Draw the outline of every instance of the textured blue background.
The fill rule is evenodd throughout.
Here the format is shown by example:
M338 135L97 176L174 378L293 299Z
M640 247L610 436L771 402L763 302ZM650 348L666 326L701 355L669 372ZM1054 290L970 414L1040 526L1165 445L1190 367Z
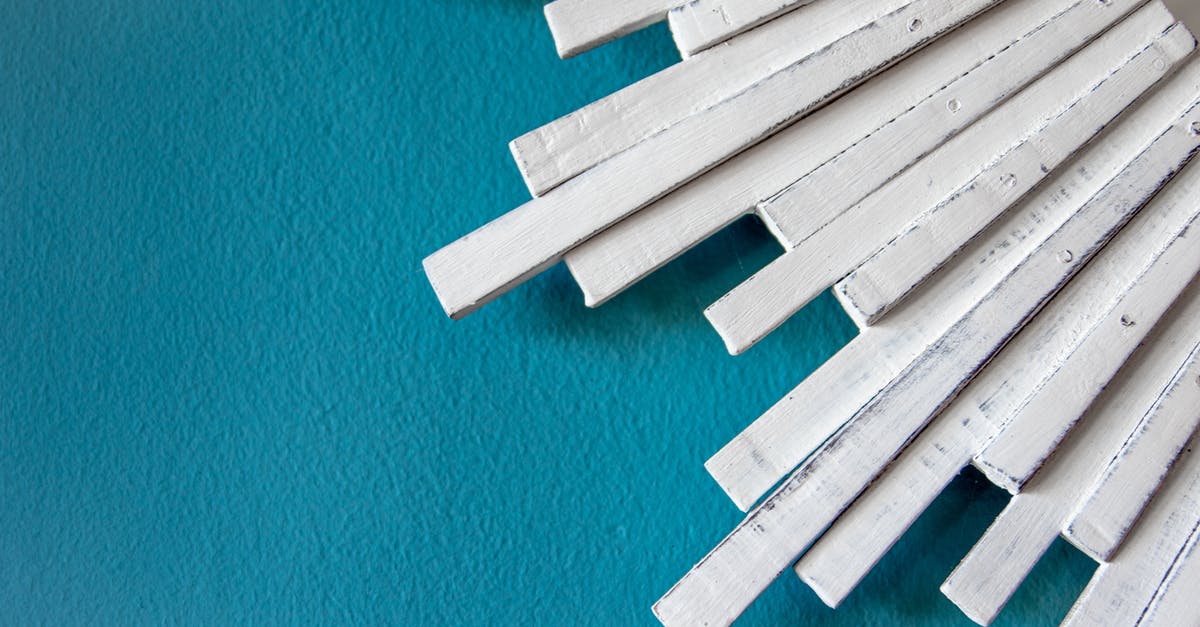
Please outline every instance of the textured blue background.
M0 624L106 624L174 623L647 624L650 605L741 518L702 469L702 461L851 337L854 329L825 297L748 355L731 359L701 317L700 308L778 253L759 226L740 223L599 311L586 310L566 271L557 267L462 323L445 320L420 270L421 257L527 198L506 150L506 140L673 62L668 33L660 26L573 61L557 60L536 0L367 0L345 3L6 0L0 35ZM745 624L964 624L936 587L1003 503L998 492L969 475L960 478L844 607L835 614L787 575L748 614ZM1058 545L1003 617L1006 624L1057 621L1088 576L1088 562Z

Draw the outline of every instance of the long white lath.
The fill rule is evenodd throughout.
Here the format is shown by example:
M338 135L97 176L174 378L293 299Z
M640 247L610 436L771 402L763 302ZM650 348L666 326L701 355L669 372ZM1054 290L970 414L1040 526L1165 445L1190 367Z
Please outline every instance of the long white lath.
M510 147L533 199L427 257L424 268L447 314L458 319L558 261L565 261L591 306L598 306L742 216L758 214L787 252L704 311L733 355L749 349L819 294L830 288L862 332L704 464L746 518L657 602L653 610L664 625L719 625L733 622L775 578L792 570L832 607L840 604L956 475L971 464L1014 497L941 587L972 621L993 621L1055 538L1064 537L1100 564L1065 625L1200 625L1200 452L1192 452L1200 439L1200 164L1200 61L1194 36L1162 0L554 0L545 11L561 56L577 54L657 21L668 20L684 61L514 140ZM1200 5L1180 0L1186 18L1200 17Z

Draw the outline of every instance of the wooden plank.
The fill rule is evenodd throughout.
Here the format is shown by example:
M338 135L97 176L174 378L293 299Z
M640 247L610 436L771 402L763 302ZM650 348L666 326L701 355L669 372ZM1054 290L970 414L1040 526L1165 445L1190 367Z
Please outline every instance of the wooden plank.
M1134 625L1144 614L1153 601L1156 593L1192 537L1197 533L1200 516L1200 454L1193 452L1184 455L1159 494L1150 505L1143 520L1126 543L1126 547L1110 562L1101 565L1063 622L1066 627L1089 625ZM1192 590L1190 596L1194 604L1196 590ZM1193 608L1189 616L1194 619L1196 613Z
M588 176L572 179L550 194L529 202L439 250L424 260L424 269L444 309L453 319L464 316L561 259L564 253L590 237L777 130L902 56L999 0L914 0L908 7L925 15L928 28L917 34L902 36L904 12L894 12L833 44L821 54L794 65L702 113L690 117L593 168Z
M556 0L544 6L544 13L560 57L566 59L665 19L669 11L683 4L687 0Z
M870 195L843 212L826 212L839 195L825 196L826 190L797 183L763 207L782 234L797 245L710 306L705 313L733 355L746 350L875 252L917 214L952 196L988 166L990 162L1020 143L1077 98L1132 50L1140 50L1148 33L1122 30L1111 37L1106 35L1059 66ZM1170 24L1168 15L1158 13L1164 28ZM1153 17L1153 6L1137 15ZM953 93L945 95L947 101L955 100Z
M706 468L740 508L746 510L813 452L985 294L1038 244L1127 166L1131 159L1195 102L1200 89L1200 59L1194 59L1118 123L1025 203L1014 219L995 227L996 238L973 244L973 251L964 255L965 261L946 267L915 298L908 301L881 323L864 331L706 462Z
M1184 625L1200 625L1200 616L1196 610L1196 591L1200 589L1200 531L1194 531L1186 547L1159 588L1150 606L1137 625L1144 627L1178 627Z
M693 0L671 11L668 17L673 37L682 56L687 58L788 12L812 3L817 0Z
M873 324L953 257L974 237L995 220L1018 198L1022 197L1043 181L1080 147L1112 122L1117 116L1194 48L1195 40L1182 25L1176 25L1098 83L1045 126L992 164L957 194L916 218L899 235L838 283L835 288L842 303L856 310L855 318Z
M1079 428L1009 504L1010 513L1002 513L962 561L942 586L943 593L977 623L986 624L994 619L1066 524L1073 505L1085 492L1091 481L1103 468L1142 414L1154 401L1192 347L1192 338L1200 326L1200 292L1195 285L1187 291L1158 328L1154 329L1148 342L1121 371L1091 408Z
M823 0L687 61L669 67L511 141L510 149L531 194L538 196L689 117L705 111L804 60L813 61L818 52L913 0Z
M1141 207L1142 202L1132 202L1127 189L1105 189L1045 240L1015 269L863 408L850 422L795 472L683 578L653 608L665 626L731 622L837 517L988 361ZM1057 254L1064 249L1078 253L1064 262ZM1146 165L1141 160L1130 167L1137 170Z
M1010 0L990 11L986 19L974 20L832 103L584 242L565 256L566 263L582 289L588 306L598 306L740 217L755 210L758 204L847 150L863 151L859 145L868 136L885 136L893 139L872 145L875 162L883 151L896 171L916 160L1088 41L1137 4L1141 0L1118 0L1106 6L1087 0ZM975 84L966 90L980 94L951 115L938 97L936 106L916 108L952 85ZM844 180L876 181L866 189L873 189L896 173L876 162L852 176L826 175L827 183L840 189Z
M1178 208L1163 210L1156 205L1135 218L1136 222L1127 227L1018 334L930 427L917 438L797 563L795 571L828 604L836 608L954 477L1036 390L1068 361L1083 358L1077 348L1129 292L1129 285L1147 276L1141 271L1160 242L1171 238L1171 231L1160 226L1160 214L1182 213ZM1200 271L1200 249L1190 254L1190 276ZM1180 263L1178 256L1157 258L1156 267ZM1184 287L1166 282L1162 288L1176 294ZM1149 317L1140 324L1143 335L1154 327ZM1001 234L1013 227L1006 222ZM1178 217L1170 227L1178 227Z
M1135 429L1116 456L1093 485L1090 494L1083 500L1063 534L1076 546L1099 561L1108 561L1123 541L1168 474L1190 436L1200 424L1200 341L1171 384ZM1184 245L1200 251L1193 238Z

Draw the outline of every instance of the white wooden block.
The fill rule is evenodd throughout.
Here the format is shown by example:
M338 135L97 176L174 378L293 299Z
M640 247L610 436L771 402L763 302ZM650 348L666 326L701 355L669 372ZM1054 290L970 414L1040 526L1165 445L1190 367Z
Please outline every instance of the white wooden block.
M755 210L756 205L849 149L873 164L850 175L841 170L822 176L823 183L840 190L847 180L871 190L899 171L1063 58L1138 4L1138 0L1119 0L1106 5L1086 0L1011 0L988 12L987 19L974 20L816 112L616 224L569 252L564 259L583 291L587 305L597 306L742 216ZM951 115L938 97L934 107L915 108L949 87L966 83L974 84L979 95ZM867 136L890 137L860 146ZM876 163L886 153L890 167Z
M568 58L663 20L671 9L676 8L688 0L555 0L544 7L544 13L554 39L557 51L561 58Z
M534 199L439 250L424 260L424 269L445 311L453 318L462 317L561 259L562 254L614 223L655 200L825 102L872 73L999 0L917 0L838 41L818 55L794 65L702 113L694 115L593 168L587 177L576 177L548 195ZM928 27L915 34L907 32L904 20L915 12L923 16Z
M809 459L655 605L655 613L665 625L722 624L732 622L864 489L1020 328L1138 211L1141 203L1116 202L1126 199L1115 193L1093 199L1036 248L1033 253L876 396L846 426ZM1066 262L1057 254L1064 249L1077 252Z
M1150 505L1144 517L1119 554L1110 562L1101 565L1062 624L1067 627L1078 627L1088 625L1133 625L1144 615L1177 559L1197 531L1200 514L1200 455L1193 452L1183 456L1167 480L1161 492ZM1196 591L1192 590L1190 596L1194 604ZM1189 618L1195 618L1195 612L1193 608Z
M1099 561L1109 560L1157 491L1188 439L1200 422L1200 341L1174 380L1142 420L1093 486L1089 495L1083 501L1063 534L1076 546ZM1193 235L1184 245L1200 252Z
M1050 540L1057 536L1067 521L1073 504L1084 494L1091 481L1104 467L1138 419L1154 401L1192 347L1192 338L1200 325L1200 291L1189 290L1153 332L1150 340L1118 375L1089 411L1076 433L1062 444L1059 450L1008 505L1012 513L999 516L941 587L944 594L972 619L986 625L996 616L1041 557Z
M700 52L781 15L811 3L816 0L693 0L671 11L668 17L673 37L682 56L688 58Z
M1001 215L1013 202L1037 186L1080 147L1104 128L1194 48L1194 38L1181 24L1163 33L1146 48L1120 65L1041 129L989 166L961 191L918 217L895 238L835 286L840 301L856 310L856 317L871 325L925 281L974 237ZM1132 17L1122 27L1135 21Z
M1200 532L1194 531L1186 547L1163 582L1150 605L1137 625L1144 627L1161 627L1200 626L1200 614L1197 610L1196 601L1196 591L1200 590Z
M699 114L802 61L813 58L820 50L914 0L822 0L696 57L667 68L513 140L509 147L531 194L538 196L692 115ZM607 10L601 2L595 9Z
M849 273L894 236L910 219L958 192L996 158L1020 143L1087 91L1097 75L1102 77L1131 50L1141 50L1146 32L1133 36L1123 29L1111 37L1105 36L1062 64L879 189L839 215L821 216L813 222L814 198L824 191L797 183L772 201L767 209L776 227L797 245L710 306L704 313L734 355L752 346L831 285ZM1154 6L1136 15L1154 17ZM1170 25L1169 15L1158 14L1164 25ZM955 94L945 94L947 104L956 100Z
M1200 60L1193 60L1098 140L1025 203L1012 222L997 225L995 240L973 244L973 252L963 254L966 261L946 267L925 288L877 326L867 329L706 462L706 468L740 508L745 510L814 451L987 292L1046 237L1130 163L1132 150L1139 152L1193 103L1200 90Z

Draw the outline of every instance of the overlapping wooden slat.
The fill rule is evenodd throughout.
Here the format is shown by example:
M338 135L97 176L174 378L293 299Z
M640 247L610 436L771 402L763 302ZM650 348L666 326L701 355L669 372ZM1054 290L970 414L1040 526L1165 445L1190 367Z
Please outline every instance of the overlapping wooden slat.
M820 0L691 0L670 12L669 18L672 34L681 54L687 58L783 14Z
M822 109L613 226L568 253L564 259L583 291L587 305L596 307L746 213L787 186L850 149L861 158L838 158L839 168L824 168L818 185L830 185L826 200L849 194L842 186L871 190L969 124L1111 24L1141 0L1116 0L1106 6L1089 0L1009 0L989 13L988 19L970 23ZM948 112L942 98L931 99L951 86L972 94L955 113Z
M665 19L669 11L683 4L688 0L555 0L544 7L544 13L560 57L568 58Z
M1170 16L1162 13L1156 21L1152 5L1130 22L1142 28L1122 28L1101 38L900 174L877 191L841 213L813 219L812 194L795 185L763 208L788 241L799 243L706 309L705 313L733 355L746 350L883 246L911 219L960 192L999 157L1010 152L1085 96L1135 52L1141 50L1148 34L1157 34L1170 23Z
M1185 364L1100 476L1067 527L1065 535L1075 545L1100 561L1109 560L1152 498L1200 421L1200 336L1195 347ZM1200 255L1200 250L1194 235L1182 244Z
M729 99L688 118L596 166L587 176L572 179L550 194L531 201L437 251L424 260L424 269L445 311L454 319L466 315L561 259L562 254L612 224L653 201L832 98L889 63L952 28L999 0L914 0L901 11L893 12L831 45L824 53L793 65ZM928 26L919 33L908 33L902 19L914 12L922 14Z
M531 194L538 196L693 115L699 114L799 64L839 78L840 65L818 61L818 54L831 45L871 25L892 12L912 4L915 0L821 0L737 39L683 63L678 63L513 140L509 147Z
M1089 93L988 167L958 193L916 218L894 239L835 286L836 292L855 318L873 324L915 289L1020 197L1032 190L1073 154L1078 147L1104 128L1193 48L1195 40L1181 24L1166 32L1111 75L1092 87Z
M1190 337L1200 328L1200 291L1194 285L1172 311L1163 327L1154 331L1152 338L1115 380L1092 408L1077 433L1065 441L1059 451L1012 501L971 550L942 586L942 591L972 619L982 624L990 622L1009 599L1068 521L1071 508L1087 489L1088 483L1104 466L1141 415L1155 400L1191 347Z
M1151 604L1138 622L1139 627L1176 627L1184 625L1200 623L1200 617L1197 613L1195 592L1200 589L1200 533L1194 531L1186 547L1159 588Z
M1126 229L1053 300L949 407L889 468L798 563L795 570L830 606L839 604L953 478L1022 404L1066 363L1077 364L1090 358L1077 349L1106 322L1105 311L1111 311L1135 294L1125 283L1147 284L1147 273L1135 274L1150 260L1161 273L1165 270L1187 282L1200 270L1200 248L1189 248L1173 233L1189 199L1200 196L1200 168L1193 168L1187 181L1177 181L1172 198L1161 198ZM1152 260L1144 259L1155 247L1153 241L1171 239L1172 256L1165 253ZM1162 287L1169 305L1184 286L1166 281ZM1146 315L1136 332L1141 337L1153 328L1155 320ZM1174 221L1160 219L1160 213L1175 217Z
M1194 60L1074 161L1024 204L1028 220L1016 224L961 263L949 267L935 279L915 302L901 307L892 316L861 334L706 462L707 469L736 504L744 511L826 440L970 306L984 296L1026 253L1127 166L1133 156L1129 150L1143 150L1167 127L1178 120L1181 113L1195 104L1200 93L1200 61Z

